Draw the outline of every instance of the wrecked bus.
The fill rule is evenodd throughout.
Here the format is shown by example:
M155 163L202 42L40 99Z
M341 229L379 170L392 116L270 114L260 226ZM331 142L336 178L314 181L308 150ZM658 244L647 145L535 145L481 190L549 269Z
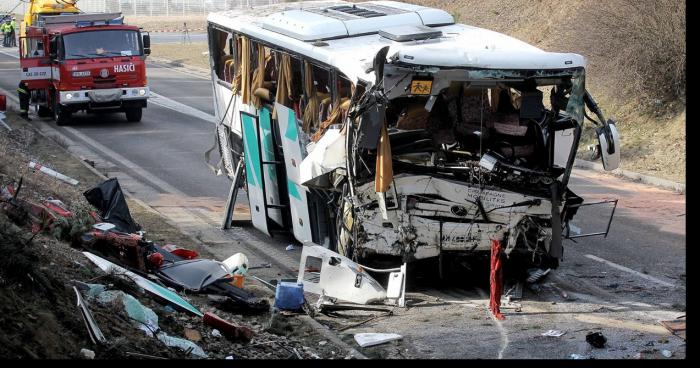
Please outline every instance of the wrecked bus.
M556 267L563 255L562 240L569 236L569 223L584 200L567 188L585 119L595 123L604 169L613 171L619 164L620 142L614 121L607 119L585 87L586 61L580 54L547 52L503 34L457 23L449 13L436 9L390 1L358 2L300 2L213 13L207 18L217 125L216 137L221 158L217 169L235 179L229 199L234 200L240 183L247 192L253 226L267 235L288 229L299 242L320 244L354 260L382 259L409 262L420 259L488 255L493 240L501 242L505 254L529 267ZM231 201L223 227L230 219ZM588 235L607 235L607 231Z

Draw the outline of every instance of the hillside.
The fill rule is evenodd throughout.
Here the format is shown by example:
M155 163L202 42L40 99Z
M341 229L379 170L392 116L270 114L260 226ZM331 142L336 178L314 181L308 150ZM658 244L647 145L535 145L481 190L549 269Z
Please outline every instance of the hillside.
M560 1L556 0L405 0L411 3L445 9L451 13L459 22L500 32L517 38L548 51L573 52L588 57L587 86L608 116L617 120L623 144L621 168L685 183L686 170L685 166L686 144L685 123L685 2L680 0L615 0L604 2L577 0ZM585 135L579 157L588 158L585 148L592 136L590 129Z

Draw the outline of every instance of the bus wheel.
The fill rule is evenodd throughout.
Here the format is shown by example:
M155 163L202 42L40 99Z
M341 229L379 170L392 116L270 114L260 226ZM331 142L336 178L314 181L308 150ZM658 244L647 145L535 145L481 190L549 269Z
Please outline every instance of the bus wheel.
M142 118L142 108L140 107L137 107L133 108L129 108L125 109L125 111L126 117L128 122L140 122Z
M51 109L45 106L39 106L38 109L37 114L38 116L43 118L52 116L52 112Z

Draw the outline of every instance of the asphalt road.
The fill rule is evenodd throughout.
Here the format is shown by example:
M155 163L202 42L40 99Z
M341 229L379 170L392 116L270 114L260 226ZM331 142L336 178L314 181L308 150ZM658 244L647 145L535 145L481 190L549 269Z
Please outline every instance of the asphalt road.
M651 303L667 311L684 311L686 296L685 285L686 259L685 196L589 171L576 170L572 177L570 189L588 200L619 198L619 203L608 237L581 238L575 242L565 241L564 261L557 272L565 279L557 279L558 284L573 294L586 292L610 303ZM45 124L80 143L84 142L115 166L114 170L125 173L145 186L130 191L156 207L172 196L200 203L189 206L213 209L203 215L210 225L216 222L216 211L220 211L229 189L229 182L225 177L213 175L203 163L203 152L213 145L213 122L196 117L213 113L210 81L169 68L151 65L148 71L152 91L165 98L167 103L152 101L144 112L143 121L137 124L127 123L122 114L93 115L76 115L75 123L69 127L57 127L53 121L35 119L37 124ZM445 332L432 331L451 321L446 317L439 323L430 323L430 315L425 316L425 325L418 325L415 315L400 323L378 322L384 329L405 330L404 335L413 337L412 354L440 357L568 357L560 344L549 354L528 349L530 336L512 333L501 350L495 348L481 355L464 350L463 342L438 344L437 336ZM283 251L284 239L268 240L250 228L237 228L235 234L240 239L254 243L260 259L273 254L288 276L299 253ZM8 55L9 51L0 49L0 88L14 92L18 82L18 60ZM591 208L580 211L578 225L582 232L597 231L608 223L605 210ZM543 296L532 295L533 303L540 298L543 304L531 313L553 308ZM639 349L634 345L626 352L609 352L598 357L622 357ZM232 254L230 248L223 239L216 248L221 256ZM541 321L531 316L529 321L517 323L548 329ZM611 285L623 282L633 288L627 293L616 290ZM189 107L189 113L184 113L165 106L173 106L172 101ZM457 330L451 335L454 341L466 339L460 327L451 326ZM451 297L478 298L475 290ZM472 329L487 334L490 325ZM582 349L580 345L563 345L570 350ZM469 320L452 321L463 327ZM423 313L439 313L427 308ZM650 321L656 318L649 314L645 318ZM502 339L494 335L494 344ZM565 312L549 310L546 314ZM157 197L147 191L157 191ZM633 339L623 334L624 339Z

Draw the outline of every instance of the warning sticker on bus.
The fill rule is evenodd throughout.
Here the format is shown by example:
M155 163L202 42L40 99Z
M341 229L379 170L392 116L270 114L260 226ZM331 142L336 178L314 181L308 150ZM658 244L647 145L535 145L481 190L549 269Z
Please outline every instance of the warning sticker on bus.
M410 93L413 95L427 95L431 94L432 86L432 80L412 80L410 86Z

